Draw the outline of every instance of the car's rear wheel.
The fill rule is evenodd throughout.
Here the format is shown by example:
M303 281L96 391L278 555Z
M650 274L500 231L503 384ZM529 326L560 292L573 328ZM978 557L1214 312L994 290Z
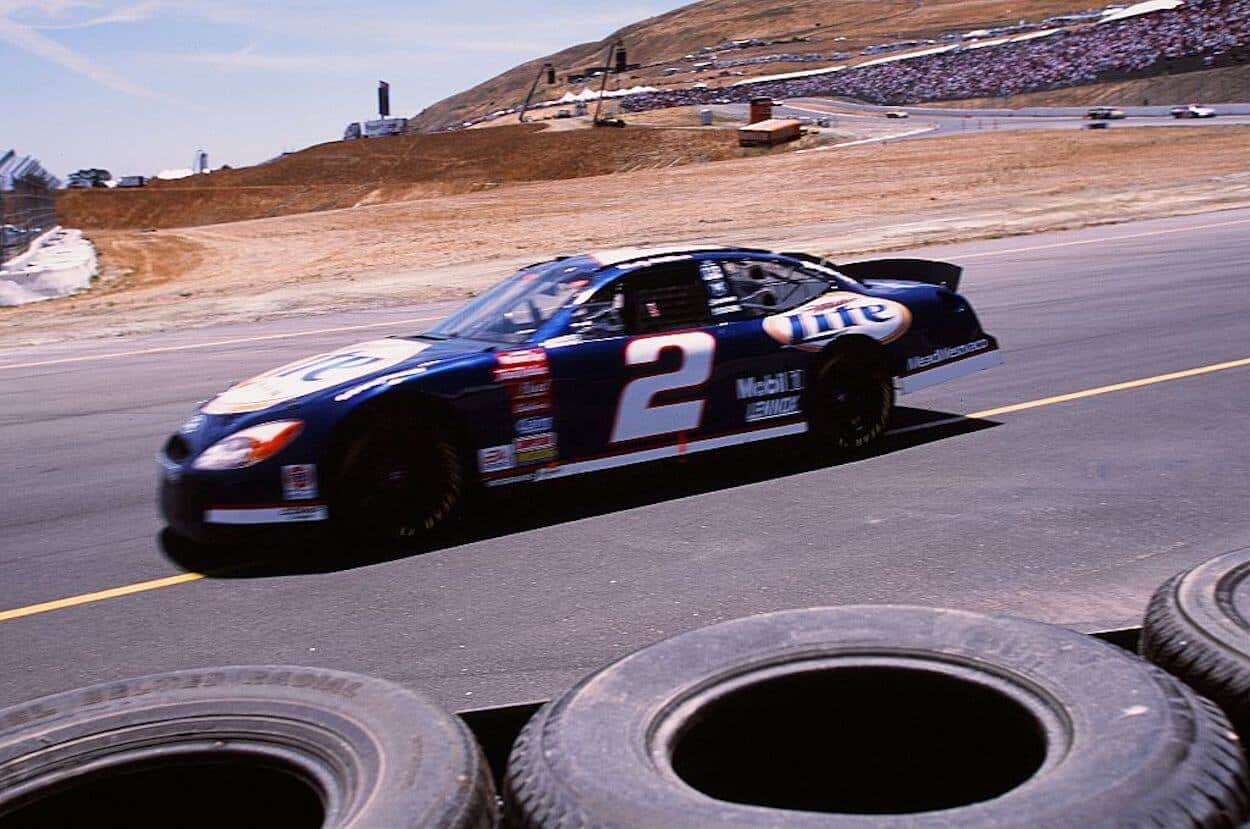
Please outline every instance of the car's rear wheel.
M462 452L449 428L403 409L389 408L375 412L353 429L338 463L331 506L331 518L340 530L353 537L380 540L404 540L426 536L450 522L462 508L466 493L467 470Z
M809 400L812 427L817 439L825 446L841 451L849 451L864 447L876 440L885 430L892 413L894 404L894 387L885 360L867 349L849 349L832 352L815 369Z

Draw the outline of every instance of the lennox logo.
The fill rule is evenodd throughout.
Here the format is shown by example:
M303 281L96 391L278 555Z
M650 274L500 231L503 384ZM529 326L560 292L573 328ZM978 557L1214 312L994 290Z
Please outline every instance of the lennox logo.
M755 401L748 404L746 411L746 422L750 423L795 415L799 412L799 395Z

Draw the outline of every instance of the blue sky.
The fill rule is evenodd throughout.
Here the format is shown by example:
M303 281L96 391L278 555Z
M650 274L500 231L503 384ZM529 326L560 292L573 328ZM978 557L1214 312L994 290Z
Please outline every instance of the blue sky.
M391 82L392 113L405 116L525 60L577 43L601 38L621 26L681 5L680 0L547 0L519 3L502 0L462 0L455 2L319 1L279 3L173 0L0 0L1 146L39 157L49 169L61 176L81 167L105 167L115 174L153 174L162 169L190 166L197 148L208 150L212 166L252 164L286 151L341 137L345 123L374 115L376 81Z

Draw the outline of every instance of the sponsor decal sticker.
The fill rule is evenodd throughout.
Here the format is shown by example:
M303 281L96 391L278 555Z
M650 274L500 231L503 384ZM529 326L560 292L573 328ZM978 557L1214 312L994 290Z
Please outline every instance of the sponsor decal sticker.
M391 368L410 359L428 348L428 344L399 339L383 339L369 342L295 362L261 374L237 384L208 402L201 410L207 414L234 414L258 411Z
M211 507L205 511L204 518L206 523L247 525L262 524L319 521L328 519L328 508L323 504L300 504L298 505L283 505L267 507L227 507L219 506Z
M291 501L310 500L319 498L316 469L316 465L312 464L282 465L281 472L284 499Z
M799 411L799 395L752 401L746 405L746 422L751 423L797 415Z
M494 373L495 380L505 386L512 416L520 420L527 420L532 416L552 413L551 383L546 352L540 348L500 353L496 355L497 363ZM550 431L548 427L536 431Z
M941 348L931 354L909 358L907 364L907 371L915 371L960 358L987 349L989 345L989 339L981 339L967 344L946 348Z
M516 466L516 459L514 449L511 444L490 447L479 450L478 455L479 470L483 473L492 473L511 469Z
M785 313L764 318L763 325L765 332L775 340L781 343L811 350L817 349L836 336L851 332L864 334L884 343L889 343L904 335L911 325L911 313L906 306L891 300L843 291L836 291L824 295L809 303Z
M505 382L521 380L534 377L545 377L549 376L546 354L543 349L526 349L508 352L501 352L496 355L497 365L494 371L494 378L496 382Z
M740 378L736 381L736 392L738 400L745 400L764 397L769 397L790 392L801 391L804 387L804 370L792 370L758 377L752 376Z
M526 436L544 432L551 432L554 427L554 419L550 416L532 416L520 419L515 424L518 435Z
M516 464L523 465L538 463L555 460L557 453L556 434L548 432L540 434L518 437L514 443Z
M191 435L200 429L206 419L202 414L195 414L179 428L179 432L184 435Z
M512 401L510 408L511 412L514 417L518 417L549 412L552 408L550 399L546 397L534 397L532 398L520 398Z

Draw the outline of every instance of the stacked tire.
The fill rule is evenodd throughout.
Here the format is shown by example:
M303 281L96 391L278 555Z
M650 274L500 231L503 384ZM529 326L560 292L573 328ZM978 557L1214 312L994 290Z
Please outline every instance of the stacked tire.
M180 671L80 689L0 710L0 825L7 827L125 826L130 827L444 827L448 829L483 829L497 824L497 808L489 771L464 723L405 688L374 678L327 670L265 665Z
M539 711L514 746L504 791L507 820L520 827L986 827L1239 826L1248 816L1246 760L1223 712L1179 681L1126 651L1071 631L1031 621L928 608L845 607L782 612L729 622L667 640L619 660Z
M1088 636L1034 621L935 608L872 606L793 610L735 620L677 636L633 653L586 678L533 716L513 745L502 792L505 823L527 829L586 827L863 827L1239 827L1250 818L1250 778L1242 741L1250 736L1250 549L1201 564L1165 582L1150 601L1138 656ZM87 687L0 710L0 826L156 825L486 829L501 820L490 771L465 723L414 692L376 678L311 668L260 666L181 671Z
M1250 549L1227 554L1198 565L1174 576L1159 588L1150 601L1142 629L1141 652L1145 657L1184 681L1204 696L1218 703L1228 715L1244 741L1250 741Z

